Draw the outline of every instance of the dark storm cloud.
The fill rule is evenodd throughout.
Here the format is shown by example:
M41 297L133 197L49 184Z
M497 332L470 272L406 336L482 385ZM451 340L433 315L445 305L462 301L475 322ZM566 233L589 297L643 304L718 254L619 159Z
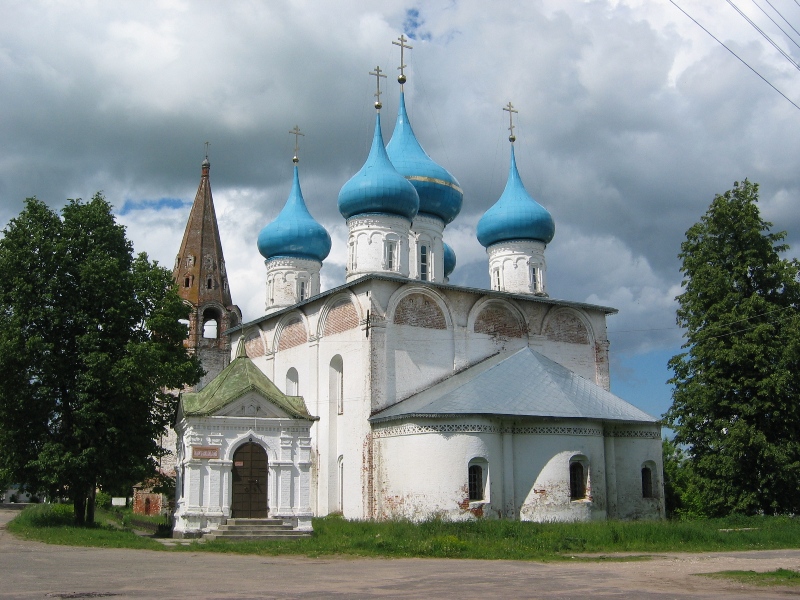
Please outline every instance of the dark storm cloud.
M615 349L637 352L678 345L680 332L674 329L674 296L680 292L677 254L686 229L702 215L712 198L745 177L761 183L763 214L789 233L789 242L800 242L796 157L800 151L799 112L667 4L628 1L493 3L468 1L404 3L391 1L366 11L357 2L280 4L245 2L16 3L5 8L0 30L0 218L5 222L20 210L24 197L35 194L54 206L104 189L137 247L171 266L199 180L205 141L210 141L211 178L232 289L247 318L256 318L263 308L264 267L254 242L260 228L276 216L290 191L294 139L288 132L296 123L306 135L300 141L301 186L310 210L332 233L334 248L322 271L324 286L343 282L346 229L335 205L339 189L364 163L372 136L374 80L366 74L378 64L390 76L384 83L383 133L388 142L394 123L400 89L395 80L400 55L390 42L405 31L415 49L406 54L408 110L417 136L429 154L457 177L466 193L463 212L444 234L459 255L454 283L482 287L488 285L486 254L473 235L478 218L502 193L508 170L508 119L501 107L511 100L519 110L515 128L518 166L528 191L554 215L557 233L548 250L548 283L551 296L617 306L621 312L608 323ZM800 77L735 19L706 1L689 7L786 93L800 99Z

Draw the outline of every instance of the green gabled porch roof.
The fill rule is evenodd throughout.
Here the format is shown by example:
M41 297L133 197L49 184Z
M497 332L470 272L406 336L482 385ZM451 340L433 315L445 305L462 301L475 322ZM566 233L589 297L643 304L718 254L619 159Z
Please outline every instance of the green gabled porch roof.
M184 416L209 416L217 413L222 409L251 391L255 392L265 399L295 418L314 420L319 418L310 415L302 396L290 396L282 393L272 381L246 356L243 341L240 342L236 358L199 392L183 392L179 398Z

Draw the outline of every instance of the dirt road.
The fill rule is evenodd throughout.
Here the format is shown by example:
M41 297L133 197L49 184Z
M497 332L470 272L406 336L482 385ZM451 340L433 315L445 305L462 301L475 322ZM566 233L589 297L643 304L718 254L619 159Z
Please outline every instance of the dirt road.
M779 567L800 570L800 550L728 553L658 555L647 561L634 562L548 563L430 559L380 559L265 557L197 553L63 547L19 540L6 532L3 525L17 513L0 509L0 599L87 598L143 599L194 599L407 598L509 599L522 598L574 599L612 598L616 599L771 598L800 597L800 590L784 588L754 588L695 575L699 573L733 569L765 571Z

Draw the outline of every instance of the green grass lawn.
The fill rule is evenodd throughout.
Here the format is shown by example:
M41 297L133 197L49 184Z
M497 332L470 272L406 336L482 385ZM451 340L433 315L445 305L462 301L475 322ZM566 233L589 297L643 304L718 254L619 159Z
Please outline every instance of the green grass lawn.
M122 522L122 516L112 512L98 510L96 514L96 525L89 527L78 527L73 524L73 513L71 505L63 504L41 504L24 509L20 514L7 525L7 530L22 538L63 545L118 548L128 548L162 550L163 546L152 539L136 535L133 531L125 527Z
M779 568L773 571L764 572L746 571L724 571L713 573L701 574L704 576L716 578L731 579L744 584L766 586L783 586L800 587L800 572L786 569Z
M230 542L219 540L173 549L180 550L272 555L293 554L309 556L342 555L381 557L435 557L489 559L546 560L570 559L577 554L608 555L614 553L631 553L635 555L682 551L698 552L800 548L800 520L787 517L737 517L715 520L566 523L535 523L494 520L478 520L466 522L431 521L419 523L401 521L383 522L355 522L333 516L314 520L314 536L291 541L249 542ZM8 527L17 535L50 543L93 546L164 549L159 543L118 528L123 525L100 525L93 528L77 528L71 525L71 507L43 505L24 510Z

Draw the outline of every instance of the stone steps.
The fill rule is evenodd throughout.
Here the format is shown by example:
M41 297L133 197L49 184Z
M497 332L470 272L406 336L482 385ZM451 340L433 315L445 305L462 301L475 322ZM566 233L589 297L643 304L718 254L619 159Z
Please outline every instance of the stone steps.
M251 541L296 539L310 536L311 532L294 530L291 525L286 525L282 519L240 519L229 519L215 531L203 535L202 540L212 540L221 539L235 541Z

